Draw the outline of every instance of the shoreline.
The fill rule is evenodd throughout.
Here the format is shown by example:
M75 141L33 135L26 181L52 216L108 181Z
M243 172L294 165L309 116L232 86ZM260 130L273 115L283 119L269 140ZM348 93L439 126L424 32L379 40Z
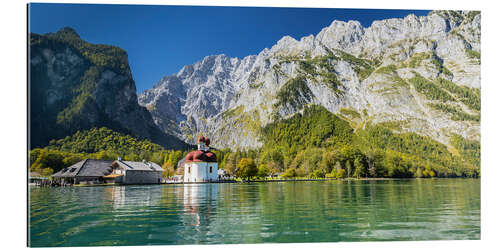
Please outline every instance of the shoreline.
M209 182L175 182L155 183L133 184L108 183L94 184L85 184L67 185L70 187L86 187L109 186L131 186L138 185L142 186L147 185L172 185L179 184L177 185L192 184L211 184L234 183L238 184L255 183L261 183L284 182L299 182L322 181L372 181L395 180L411 180L434 179L481 179L480 177L474 178L457 177L453 178L441 178L437 177L429 178L393 178L379 177L377 178L345 178L341 179L333 178L304 179L282 179L260 180L240 180L242 181L234 180L229 180ZM31 187L53 187L51 186L28 185ZM55 187L61 187L59 186L52 186Z
M334 178L329 178L307 179L283 179L261 180L245 180L239 181L235 180L227 181L203 182L180 182L160 183L160 185L169 184L203 184L236 183L240 184L249 183L257 183L280 182L294 182L317 181L336 181L334 180L343 181L371 181L394 180L412 180L435 179L481 179L480 177L474 178L457 177L453 178L450 177L446 178L432 177L434 178L394 178L379 177L375 178L344 178L340 179Z

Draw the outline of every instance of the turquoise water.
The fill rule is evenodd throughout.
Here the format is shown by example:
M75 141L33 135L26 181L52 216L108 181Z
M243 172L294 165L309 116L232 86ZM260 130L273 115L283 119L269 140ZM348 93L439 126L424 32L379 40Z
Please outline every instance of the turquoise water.
M32 247L59 246L206 244L252 243L366 241L433 240L480 239L480 179L419 179L411 180L329 181L265 183L245 183L131 186L71 187L46 188L30 187L29 238Z

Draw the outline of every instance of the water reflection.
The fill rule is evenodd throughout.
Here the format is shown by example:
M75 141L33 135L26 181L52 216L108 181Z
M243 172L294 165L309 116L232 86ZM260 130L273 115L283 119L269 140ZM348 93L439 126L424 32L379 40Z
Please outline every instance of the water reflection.
M30 188L30 239L32 246L141 245L248 243L271 242L326 242L349 241L413 240L480 239L480 180L459 179L455 180L392 180L265 183L227 184L207 184L91 187Z
M103 190L106 198L106 200L111 201L112 205L113 205L113 209L117 209L125 207L126 203L125 188L127 187L123 186L113 186Z
M207 227L210 223L210 219L216 211L217 206L218 184L186 184L183 188L183 198L184 210L187 215L185 218L187 225L191 225L195 227L197 231L200 231L202 226Z
M103 201L108 202L112 205L113 209L123 209L127 208L134 209L142 209L153 208L159 206L165 195L162 191L162 189L156 186L112 186L108 187L105 187L102 191L103 194L95 194L98 195L103 195L104 197Z

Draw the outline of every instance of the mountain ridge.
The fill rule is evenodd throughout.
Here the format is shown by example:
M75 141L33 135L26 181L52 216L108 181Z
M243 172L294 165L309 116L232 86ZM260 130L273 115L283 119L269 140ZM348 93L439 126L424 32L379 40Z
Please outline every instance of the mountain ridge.
M452 134L459 134L463 137L478 140L480 136L479 123L480 107L468 105L464 103L480 103L480 12L466 11L432 11L426 16L418 17L412 14L406 17L374 21L370 27L365 28L357 21L344 22L335 20L317 34L303 37L298 40L286 35L269 49L265 48L259 54L247 56L241 59L228 57L224 55L210 55L191 65L186 65L176 74L164 77L151 88L138 95L139 103L150 111L155 122L163 131L173 134L187 142L192 142L198 133L204 133L215 139L213 144L219 147L256 148L261 146L259 128L282 117L288 117L300 111L305 105L314 104L324 106L332 113L341 114L341 110L359 113L353 117L344 117L356 126L364 127L365 122L390 123L399 131L414 132L434 138L447 145Z

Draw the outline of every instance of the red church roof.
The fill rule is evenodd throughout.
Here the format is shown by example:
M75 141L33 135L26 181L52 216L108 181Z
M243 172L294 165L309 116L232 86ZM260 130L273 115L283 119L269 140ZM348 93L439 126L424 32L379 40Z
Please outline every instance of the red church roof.
M217 158L215 154L213 152L200 150L196 150L191 152L187 154L185 158L186 162L217 162ZM208 147L210 143L210 139L202 136L200 136L197 141L198 144L203 143Z
M217 160L216 156L213 152L207 151L209 152L205 152L200 150L195 150L197 151L193 151L187 154L185 158L186 160L186 162L217 162Z

